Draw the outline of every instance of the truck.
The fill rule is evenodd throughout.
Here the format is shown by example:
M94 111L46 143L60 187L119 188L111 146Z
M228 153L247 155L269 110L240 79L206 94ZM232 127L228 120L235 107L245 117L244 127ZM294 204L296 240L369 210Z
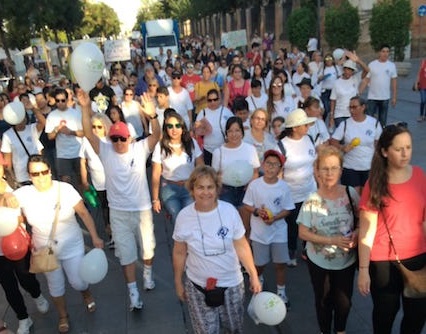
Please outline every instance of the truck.
M179 28L177 20L169 19L158 19L144 22L141 25L141 30L145 54L148 59L153 59L159 55L159 48L163 47L164 55L169 48L172 52L173 57L178 57L180 49L179 44Z

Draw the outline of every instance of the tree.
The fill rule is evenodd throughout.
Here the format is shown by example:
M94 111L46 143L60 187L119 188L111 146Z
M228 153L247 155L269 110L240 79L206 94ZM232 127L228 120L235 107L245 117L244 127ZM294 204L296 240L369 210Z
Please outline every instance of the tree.
M108 37L118 35L120 31L120 22L117 15L114 10L110 7L103 3L94 3L86 2L84 5L84 16L80 30L81 35L84 36L96 37L99 36Z
M385 0L377 3L373 6L369 29L370 33L372 47L378 52L383 44L394 48L396 61L404 61L404 47L409 44L409 32L412 19L412 8L409 0Z
M297 46L299 49L304 50L310 37L315 35L316 29L316 17L310 8L302 7L304 8L295 9L290 15L287 22L287 28L289 39L291 44Z
M339 6L329 8L325 14L325 39L331 48L345 48L349 50L355 50L357 46L360 34L360 17L357 8L351 5L348 0L344 0Z

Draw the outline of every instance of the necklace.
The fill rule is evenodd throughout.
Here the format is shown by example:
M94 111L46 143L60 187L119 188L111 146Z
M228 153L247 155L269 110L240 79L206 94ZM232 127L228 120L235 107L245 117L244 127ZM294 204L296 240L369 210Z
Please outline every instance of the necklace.
M168 147L175 148L180 148L182 145L182 143L175 144L171 143L167 144L170 146Z

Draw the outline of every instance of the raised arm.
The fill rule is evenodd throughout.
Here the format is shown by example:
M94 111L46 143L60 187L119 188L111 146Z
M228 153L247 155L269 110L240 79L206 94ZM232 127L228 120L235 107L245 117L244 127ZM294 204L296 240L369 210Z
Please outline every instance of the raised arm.
M143 110L144 114L151 120L152 132L152 133L148 138L148 144L150 151L153 151L155 146L159 140L161 135L161 130L159 124L158 117L153 99L146 93L144 93L141 97L142 103L144 107Z
M91 101L89 95L80 88L77 92L77 96L79 103L81 107L82 117L82 123L84 136L86 137L94 149L95 153L99 154L100 140L92 131L91 118L92 111L91 110Z

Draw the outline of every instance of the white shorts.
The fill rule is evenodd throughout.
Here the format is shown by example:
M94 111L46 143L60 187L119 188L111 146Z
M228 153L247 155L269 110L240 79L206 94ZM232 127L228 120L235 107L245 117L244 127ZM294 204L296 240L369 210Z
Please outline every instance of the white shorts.
M141 253L140 255L143 260L148 260L154 258L155 241L152 210L136 211L123 211L114 209L110 209L110 220L112 235L115 245L115 255L119 258L121 266L128 265L138 260L137 249L139 245Z
M288 249L288 243L279 243L263 244L255 241L251 241L252 246L254 261L256 266L263 266L267 264L271 261L276 264L280 264L287 263L290 259Z

